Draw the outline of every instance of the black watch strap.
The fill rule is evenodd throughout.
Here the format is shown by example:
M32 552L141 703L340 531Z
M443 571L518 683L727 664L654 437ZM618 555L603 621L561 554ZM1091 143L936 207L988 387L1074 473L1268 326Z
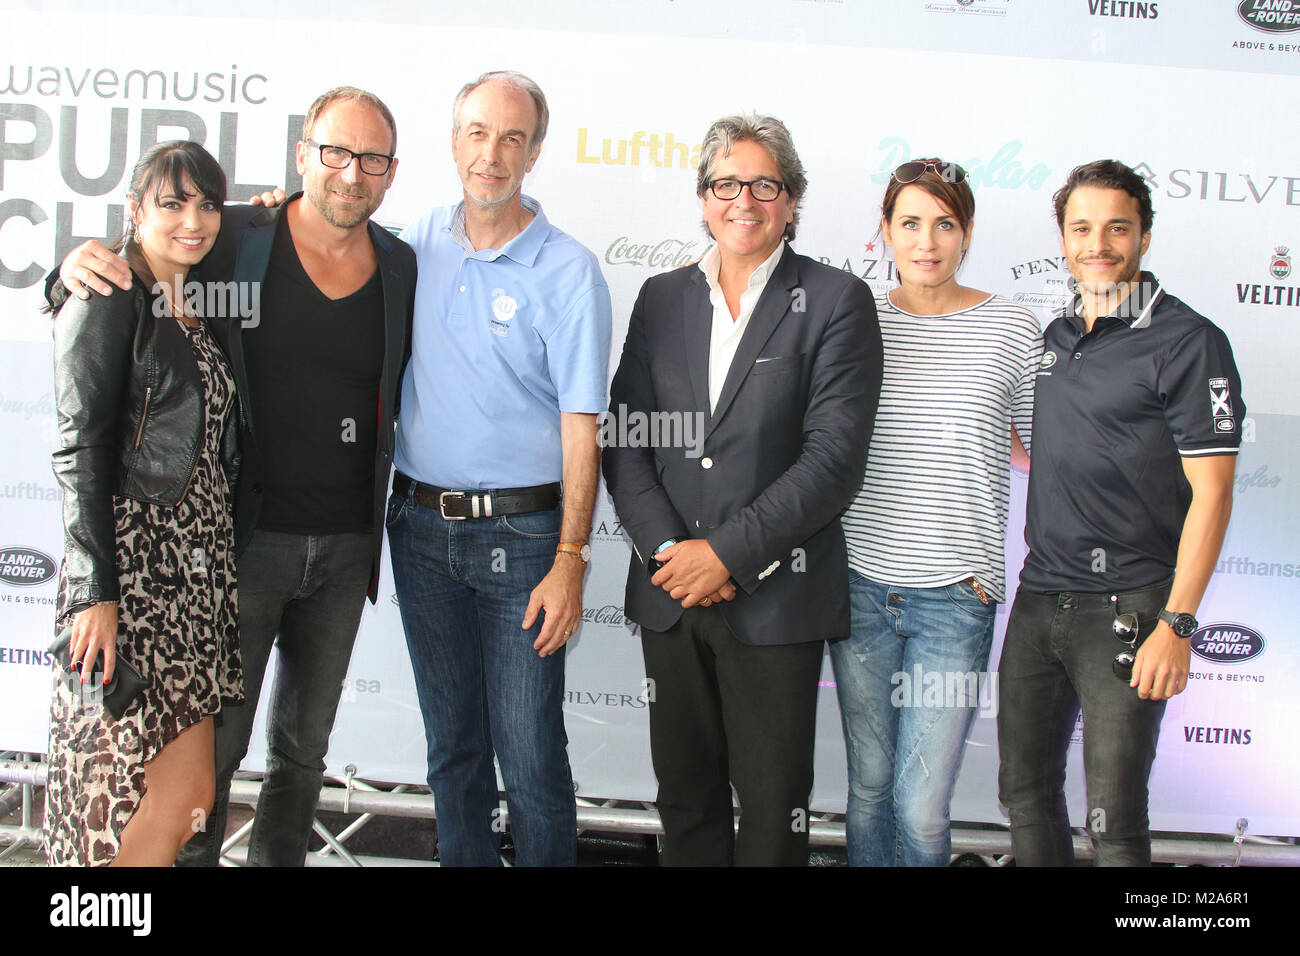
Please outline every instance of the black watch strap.
M1197 619L1191 614L1173 612L1167 609L1162 609L1158 615L1158 619L1168 624L1177 636L1184 639L1189 639L1197 629L1198 625Z

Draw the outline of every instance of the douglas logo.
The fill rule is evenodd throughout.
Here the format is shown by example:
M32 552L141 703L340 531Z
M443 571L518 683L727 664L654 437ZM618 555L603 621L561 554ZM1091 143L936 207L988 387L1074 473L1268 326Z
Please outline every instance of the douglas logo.
M0 550L0 579L12 585L26 587L38 586L52 579L57 568L53 559L41 552L34 549L23 547L7 547Z
M1220 623L1202 626L1190 638L1192 651L1203 660L1218 663L1238 663L1258 657L1264 649L1264 639L1258 632L1246 626L1232 623Z

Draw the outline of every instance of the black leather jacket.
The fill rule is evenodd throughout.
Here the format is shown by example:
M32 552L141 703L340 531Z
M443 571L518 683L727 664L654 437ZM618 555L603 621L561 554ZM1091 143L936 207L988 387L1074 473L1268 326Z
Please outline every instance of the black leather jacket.
M194 352L184 333L164 305L155 318L155 297L137 275L131 292L114 289L107 298L94 293L89 301L71 297L54 320L55 391L61 448L53 454L53 469L61 486L65 530L64 585L60 590L57 616L95 602L117 600L116 535L112 498L115 494L172 507L183 498L198 463L204 431L204 389ZM238 477L238 429L233 409L222 436L222 464L233 489Z

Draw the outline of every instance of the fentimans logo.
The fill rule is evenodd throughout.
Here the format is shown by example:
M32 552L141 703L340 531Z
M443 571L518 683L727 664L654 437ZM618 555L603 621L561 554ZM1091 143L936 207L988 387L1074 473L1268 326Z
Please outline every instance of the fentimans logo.
M1291 261L1289 255L1289 247L1283 245L1275 248L1274 254L1271 259L1269 270L1271 275L1277 279L1285 279L1291 274Z
M1244 625L1232 623L1217 623L1201 627L1190 637L1191 651L1203 660L1218 663L1238 663L1258 657L1264 649L1264 639L1260 633Z
M35 549L23 547L7 547L0 550L0 580L12 585L24 587L35 587L53 579L58 566L51 557Z
M1237 9L1239 17L1248 25L1263 32L1276 33L1292 32L1300 29L1300 3L1295 0L1240 0Z

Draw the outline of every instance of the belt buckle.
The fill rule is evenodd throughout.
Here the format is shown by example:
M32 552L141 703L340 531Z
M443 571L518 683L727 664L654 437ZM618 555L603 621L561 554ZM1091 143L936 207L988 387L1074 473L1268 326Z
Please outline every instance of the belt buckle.
M458 496L462 499L466 496L463 491L452 491L444 491L439 494L439 510L441 517L445 520L465 520L467 516L453 516L447 514L445 508L446 500L449 495Z

